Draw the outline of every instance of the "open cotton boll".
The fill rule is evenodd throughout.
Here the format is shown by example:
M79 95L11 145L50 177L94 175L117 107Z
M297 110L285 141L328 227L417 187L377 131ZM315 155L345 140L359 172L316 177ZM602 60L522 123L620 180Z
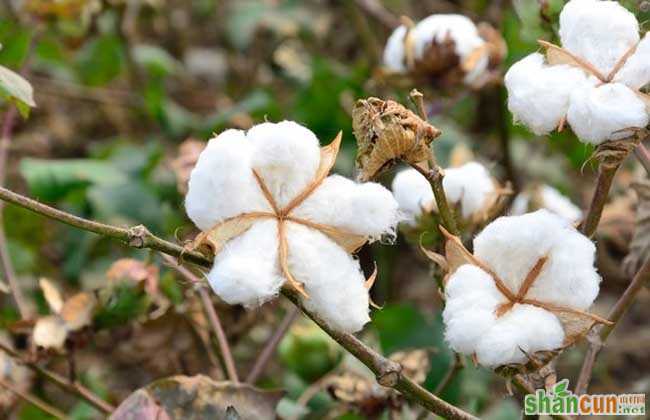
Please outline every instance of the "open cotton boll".
M616 1L584 0L572 0L565 5L560 15L560 26L559 33L563 47L572 53L584 59L593 65L605 76L609 74L622 56L639 41L639 26L635 16Z
M208 280L215 293L228 304L241 304L248 307L257 306L271 299L277 295L284 280L279 271L278 262L278 237L277 222L273 220L263 220L255 223L249 230L227 242L225 247L215 258L213 267L208 276Z
M538 53L533 53L513 65L505 75L505 83L508 93L508 108L513 115L516 122L521 122L537 135L547 134L557 128L561 120L568 111L571 92L577 88L587 87L587 77L583 71L577 68L566 65L548 66L545 62L544 56Z
M455 351L467 354L474 352L477 342L496 322L495 307L506 300L498 290L490 275L478 267L467 264L458 268L449 278L445 290L446 302L443 314L443 320L446 326L445 333L445 339Z
M551 312L529 305L516 304L512 309L497 319L495 325L484 334L477 344L475 351L479 363L488 367L496 367L508 364L528 362L528 358L521 350L531 354L540 351L548 351L557 349L561 347L565 336L563 328L558 318Z
M210 140L207 146L201 153L189 179L188 190L185 201L186 213L199 229L208 230L217 223L227 218L240 214L245 211L268 211L268 206L253 176L251 166L251 157L253 150L243 131L237 130L227 130Z
M419 22L413 29L413 35L416 58L422 58L426 50L432 42L443 43L449 36L454 42L454 48L457 55L463 60L477 48L482 46L486 43L480 36L475 25L470 19L465 16L456 14L436 14L428 17Z
M313 180L320 161L320 154L319 141L312 131L292 121L283 121L279 123L265 123L254 126L248 131L247 136L253 147L252 162L253 168L258 171L277 203L281 207L285 206Z
M393 194L399 206L399 210L403 215L405 221L411 225L415 224L416 218L422 214L423 207L430 205L434 200L433 192L429 183L417 170L411 168L400 171L393 180L392 185Z
M294 217L303 218L318 223L335 227L354 234L369 236L372 240L380 238L383 234L394 232L396 226L399 219L398 210L398 205L390 191L379 184L370 182L360 184L338 175L332 175L325 179L321 185L293 212Z
M600 278L594 267L595 247L592 242L573 227L569 221L546 210L542 209L535 212L518 216L500 217L485 228L474 240L474 255L490 267L504 282L511 292L516 294L532 267L545 255L548 259L526 297L582 309L589 307L598 294Z
M554 188L544 184L541 188L541 196L543 203L543 207L552 212L567 219L568 220L574 223L578 221L582 218L582 211L567 198Z
M407 32L407 29L403 24L394 30L387 40L383 54L383 64L389 69L395 72L406 72L405 54L404 45L404 39Z
M624 84L632 89L637 90L650 83L650 33L647 33L638 45L633 55L628 58L622 68L617 73L614 78L614 82L619 82Z
M463 218L467 218L476 213L483 210L489 198L496 191L494 183L485 167L477 162L469 162L462 166L455 168L446 169L443 181L443 187L449 201L453 203L460 203Z
M287 233L289 253L288 263L289 270L298 281L303 283L309 298L303 300L305 307L309 310L316 312L330 326L338 330L353 333L359 331L370 319L368 314L369 308L369 300L368 291L364 285L365 281L358 262L335 243L322 233L304 226L289 222L287 226Z
M648 124L649 118L645 104L636 94L625 85L618 83L609 83L588 89L575 89L572 94L567 114L567 121L578 138L585 142L596 145L608 140L625 137L626 133L617 133L617 131L629 128L643 128Z

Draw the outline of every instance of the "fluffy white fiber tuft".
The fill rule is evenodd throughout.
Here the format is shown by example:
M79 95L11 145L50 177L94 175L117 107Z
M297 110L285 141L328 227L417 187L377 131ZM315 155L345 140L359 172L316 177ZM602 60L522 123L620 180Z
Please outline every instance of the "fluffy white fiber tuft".
M583 310L588 309L598 294L600 278L594 267L595 247L591 241L572 227L567 220L543 209L520 216L501 217L486 227L474 240L474 255L500 277L512 293L516 295L527 274L540 258L547 256L548 260L525 298ZM564 340L564 333L561 323L552 312L526 304L516 304L501 316L496 318L495 312L501 303L506 303L507 299L496 287L491 275L476 266L463 265L450 276L445 290L447 302L443 315L446 328L445 337L454 350L467 354L476 353L480 363L490 367L523 362L527 359L520 349L530 353L559 348Z
M571 92L580 87L587 88L587 77L582 70L566 65L548 66L544 61L544 57L538 53L533 53L513 65L505 75L505 83L508 93L508 107L517 122L523 123L533 132L538 135L547 134L555 129L568 111Z
M645 104L634 92L624 85L619 83L610 83L588 89L577 89L572 93L570 105L567 114L567 121L577 136L584 142L595 144L599 144L606 140L624 137L630 133L616 133L620 130L633 127L643 128L648 124L649 118Z
M370 319L368 313L369 300L368 291L364 286L365 280L358 262L330 239L322 233L298 224L288 223L289 269L298 282L304 282L305 290L311 297L304 300L304 305L321 316L330 326L338 330L352 333L360 330Z
M602 73L607 76L622 56L639 41L639 26L635 16L616 1L584 0L572 0L565 5L560 15L560 36L563 47L572 53L584 59L593 65Z
M393 180L392 185L393 194L396 200L399 205L399 209L403 216L405 222L412 225L415 224L416 220L422 213L423 208L434 202L434 197L433 192L429 183L417 170L411 168L400 171Z
M573 223L578 222L582 217L582 213L581 209L571 202L570 199L563 195L556 189L548 185L542 185L539 191L539 199L541 199L541 207L547 209L553 213L565 218ZM512 215L521 215L527 213L531 197L529 192L523 192L516 197L512 205L511 212Z
M482 165L476 162L469 162L460 167L447 169L445 171L445 175L443 179L443 187L448 199L452 203L460 203L463 218L467 218L474 214L483 210L490 197L496 193L495 185L486 168Z
M404 45L404 40L407 30L406 26L402 25L394 30L387 40L383 55L383 63L388 69L399 73L406 72L405 54Z
M633 55L628 58L623 66L616 74L614 81L622 83L631 88L637 90L650 83L650 33L647 33L638 45Z

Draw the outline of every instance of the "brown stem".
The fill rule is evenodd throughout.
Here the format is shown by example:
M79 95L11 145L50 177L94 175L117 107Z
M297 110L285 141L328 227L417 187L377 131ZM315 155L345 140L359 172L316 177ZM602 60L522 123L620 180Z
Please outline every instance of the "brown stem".
M37 363L27 360L14 350L0 342L0 349L12 357L18 362L33 370L48 380L56 384L67 391L72 393L80 397L99 410L106 414L111 413L115 408L78 382L71 382L63 376L39 366Z
M228 377L233 382L238 383L239 380L231 350L225 333L221 323L208 294L204 287L199 286L198 291L202 305L206 314L209 323L216 337ZM168 255L163 255L163 259L189 281L198 285L202 283L200 279L189 270L179 264L175 259Z
M63 419L67 417L63 412L49 404L37 397L27 392L23 391L17 387L10 383L0 378L0 386L5 388L12 392L24 400L32 404L40 409L45 412L56 418Z
M385 358L367 346L353 335L337 331L329 327L319 316L305 308L295 290L285 288L282 293L286 296L329 335L349 352L374 372L380 384L396 389L409 398L434 413L449 419L476 419L476 417L440 399L401 373L401 365ZM189 252L177 245L166 241L150 233L144 226L128 229L116 227L84 219L53 208L6 189L0 187L0 199L10 202L42 215L79 228L121 240L129 246L140 248L150 248L175 257L184 256L186 260L206 268L212 266L212 261L204 255L194 252ZM133 233L134 228L138 230L138 234Z
M650 173L650 153L643 143L644 142L640 142L638 146L634 149L634 153L637 159L641 164L649 175Z
M443 187L442 180L444 176L441 169L436 165L430 170L424 169L416 164L410 165L423 175L429 182L431 186L439 213L445 228L453 235L458 236L459 232L453 211L449 205Z
M581 369L576 385L575 393L579 395L586 393L590 382L594 365L597 357L605 342L619 321L631 306L640 290L650 281L650 258L648 258L639 270L630 283L623 294L611 309L607 317L612 323L607 325L602 325L593 330L589 338L590 344Z
M596 188L586 216L580 227L581 232L591 238L595 233L601 217L603 209L606 203L610 188L615 174L620 165L606 165L600 164Z
M380 22L387 27L391 29L395 28L400 25L399 18L386 9L379 0L354 0L357 6L376 19Z
M299 308L292 308L285 316L276 330L265 345L262 351L256 360L252 368L245 381L246 383L255 384L263 372L275 351L278 345L300 313Z

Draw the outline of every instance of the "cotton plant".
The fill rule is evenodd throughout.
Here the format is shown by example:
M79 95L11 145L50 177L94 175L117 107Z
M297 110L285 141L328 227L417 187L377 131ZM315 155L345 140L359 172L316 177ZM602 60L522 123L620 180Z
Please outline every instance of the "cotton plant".
M457 167L448 168L444 170L443 187L449 203L457 207L457 213L465 221L471 223L479 223L487 218L505 191L491 176L487 168L478 162L472 161ZM415 169L410 168L400 171L394 178L392 184L392 190L404 220L409 226L416 226L421 215L437 211L436 204L431 186L424 176Z
M473 87L480 87L490 81L494 69L505 57L506 50L505 43L498 32L487 24L483 23L478 26L465 16L457 14L434 14L422 20L416 24L409 21L395 29L387 40L383 55L383 63L386 70L394 74L407 74L440 80L447 84L454 85L461 82Z
M294 121L258 124L247 131L227 130L210 140L191 173L185 204L188 216L202 232L195 241L194 246L215 253L214 264L207 277L214 292L228 303L254 307L274 298L285 284L301 293L305 307L317 313L331 327L344 332L357 332L369 321L368 286L357 260L350 254L363 244L393 234L398 218L398 205L388 190L376 183L357 183L338 175L327 176L335 162L341 139L340 135L330 144L322 148L313 132Z
M582 210L574 204L571 200L556 189L546 184L536 185L522 192L515 197L510 212L513 215L521 215L533 210L544 208L555 214L560 216L575 224L582 219Z
M650 82L650 37L647 33L641 38L638 23L634 15L616 1L586 0L571 0L564 7L560 15L559 33L562 47L543 41L539 41L547 54L533 53L513 65L505 75L505 83L508 93L508 106L516 121L525 125L537 135L545 135L556 129L561 130L567 123L581 142L598 145L609 140L617 140L627 136L630 129L644 129L649 123L650 97L641 90Z
M459 238L443 231L446 237L444 267L447 273L444 279L445 307L443 313L446 340L454 351L472 356L477 363L493 369L502 369L523 367L540 355L554 355L580 338L596 323L609 322L587 311L597 296L601 279L594 266L595 246L589 239L577 231L569 221L546 210L542 209L522 216L502 216L491 223L473 240L473 255L464 247Z

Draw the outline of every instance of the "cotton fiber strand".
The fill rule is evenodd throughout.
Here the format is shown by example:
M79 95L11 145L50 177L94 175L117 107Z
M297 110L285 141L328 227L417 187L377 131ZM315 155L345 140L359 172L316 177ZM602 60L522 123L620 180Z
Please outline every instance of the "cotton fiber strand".
M513 215L521 215L527 213L531 199L531 194L536 196L535 201L539 200L542 207L574 223L578 222L582 217L582 213L581 209L571 202L570 199L563 195L556 189L548 185L542 185L540 188L533 191L528 191L520 193L514 200L510 213Z
M416 219L422 214L423 209L434 202L434 196L429 182L416 169L406 169L399 172L392 181L392 190L396 200L399 205L399 209L403 216L406 223L413 225L416 223Z
M468 218L484 209L490 197L496 193L495 185L486 168L481 164L474 162L469 162L462 166L455 168L446 169L443 181L443 187L449 201L453 203L460 203L463 218Z

